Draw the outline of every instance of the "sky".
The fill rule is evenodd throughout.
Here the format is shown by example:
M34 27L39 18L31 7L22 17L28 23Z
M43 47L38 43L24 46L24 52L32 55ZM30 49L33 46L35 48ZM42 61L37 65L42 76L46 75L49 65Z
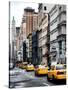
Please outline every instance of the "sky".
M24 10L26 7L30 7L36 10L34 11L37 12L38 12L38 3L28 3L30 2L26 3L28 2L16 1L11 1L10 4L10 26L12 26L12 20L14 15L14 17L16 22L16 26L20 26L21 24L24 12ZM52 5L46 4L46 6L49 12L50 8L54 5L50 4Z
M17 1L11 1L10 8L10 25L12 25L12 19L14 15L14 17L16 22L16 26L20 26L21 24L22 19L24 11L24 8L29 7L33 7L31 8L35 9L36 13L38 10L38 3L27 3L23 2L19 1L21 2Z
M24 10L26 7L30 7L36 10L34 11L37 12L38 12L38 3L28 3L30 2L26 3L28 2L16 1L11 1L10 4L10 41L12 41L12 23L13 15L15 20L16 25L14 26L19 27L20 27L22 20L24 12ZM51 4L52 5L46 4L46 5L48 12L53 5Z

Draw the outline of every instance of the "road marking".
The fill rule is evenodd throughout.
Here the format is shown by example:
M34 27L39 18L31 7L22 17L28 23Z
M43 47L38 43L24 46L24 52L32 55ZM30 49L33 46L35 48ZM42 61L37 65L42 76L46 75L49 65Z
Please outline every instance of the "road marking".
M46 83L42 83L45 85L50 86L50 85Z

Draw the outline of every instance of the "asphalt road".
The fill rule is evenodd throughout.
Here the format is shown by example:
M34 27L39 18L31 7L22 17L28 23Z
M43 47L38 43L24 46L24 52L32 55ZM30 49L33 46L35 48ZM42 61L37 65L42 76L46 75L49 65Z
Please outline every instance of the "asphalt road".
M15 68L12 70L10 70L10 77L9 75L10 79L9 84L10 88L17 88L30 87L35 87L48 86L62 85L65 85L66 84L65 80L64 82L50 82L48 81L46 76L38 76L38 77L34 75L34 71L28 72L24 69L24 70L19 68Z

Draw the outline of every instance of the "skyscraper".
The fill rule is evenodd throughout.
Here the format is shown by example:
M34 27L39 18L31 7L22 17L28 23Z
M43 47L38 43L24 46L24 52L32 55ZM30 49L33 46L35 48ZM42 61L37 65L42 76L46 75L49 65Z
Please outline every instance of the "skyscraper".
M16 33L15 20L13 16L12 23L12 57L11 55L12 59L12 62L15 63L16 61L15 62L16 58Z
M28 7L24 9L24 15L26 19L26 35L29 41L29 60L31 63L32 59L32 37L33 25L33 19L34 9L30 8L32 7Z

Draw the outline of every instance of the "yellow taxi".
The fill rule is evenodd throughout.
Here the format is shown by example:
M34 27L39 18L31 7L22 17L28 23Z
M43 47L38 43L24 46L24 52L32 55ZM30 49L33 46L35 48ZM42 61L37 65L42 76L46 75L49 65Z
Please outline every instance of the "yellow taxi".
M64 65L62 64L55 64L57 65L52 65L50 69L49 71L48 69L48 72L47 77L48 81L53 80L53 81L56 80L65 80L66 78L66 69Z
M39 65L35 67L35 75L46 75L48 72L48 66L43 65Z
M26 71L33 71L34 69L34 65L32 64L28 64L26 67Z

